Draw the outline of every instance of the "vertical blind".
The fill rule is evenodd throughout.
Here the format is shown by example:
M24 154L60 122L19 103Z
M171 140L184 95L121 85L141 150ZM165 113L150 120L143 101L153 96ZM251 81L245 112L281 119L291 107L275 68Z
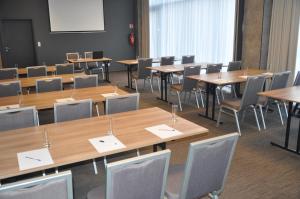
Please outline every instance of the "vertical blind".
M180 57L183 55L195 55L196 61L199 62L218 62L227 63L232 60L233 56L234 38L235 12L235 6L236 0L149 0L150 40L150 57L157 57L175 55L173 56Z

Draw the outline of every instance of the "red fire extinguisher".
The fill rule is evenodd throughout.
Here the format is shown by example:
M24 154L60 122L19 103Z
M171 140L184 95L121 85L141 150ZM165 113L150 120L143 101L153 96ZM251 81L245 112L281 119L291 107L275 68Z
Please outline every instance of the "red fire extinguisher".
M129 24L129 27L131 31L129 35L129 39L128 37L129 41L129 43L131 47L134 47L135 43L135 39L134 30L133 24Z

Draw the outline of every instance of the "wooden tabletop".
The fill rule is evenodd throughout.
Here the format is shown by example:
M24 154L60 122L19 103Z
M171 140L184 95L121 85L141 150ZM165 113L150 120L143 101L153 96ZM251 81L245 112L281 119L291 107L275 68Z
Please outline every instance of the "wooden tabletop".
M138 64L138 60L136 59L132 59L128 60L124 60L116 61L116 63L118 63L126 65L137 65ZM152 63L158 63L161 61L158 59L154 59L153 58Z
M21 75L27 75L27 68L18 68L18 74ZM54 66L47 66L47 72L55 73L54 72L56 71L56 67Z
M35 87L36 85L36 80L41 79L47 79L57 77L61 77L64 84L69 83L73 83L74 81L74 77L79 76L84 76L87 74L83 73L75 73L73 74L55 75L46 76L36 77L29 77L14 79L10 79L0 80L0 83L5 82L7 82L19 80L21 81L21 86L22 88Z
M283 100L284 101L300 103L300 86L292 86L294 87L289 87L281 89L272 90L258 93L258 95L267 97L279 100Z
M249 69L235 71L227 72L214 73L206 74L202 74L198 75L190 76L188 78L203 82L204 82L217 85L225 85L229 84L245 82L246 81L248 76L264 75L269 78L270 76L271 78L273 74L264 70L257 69L253 68L249 68Z
M180 72L184 71L185 66L186 67L201 66L201 68L204 67L206 68L207 63L192 63L188 64L183 64L169 65L159 66L145 67L148 69L158 71L163 73L167 73Z
M71 63L78 63L93 62L103 62L112 61L112 59L104 57L100 59L87 58L75 59L68 59L67 61Z
M53 108L54 104L57 99L69 98L73 98L76 100L89 99L89 98L93 100L93 102L101 102L106 100L101 94L117 92L120 95L124 95L128 93L114 86L102 86L85 88L77 89L72 89L60 91L47 92L43 93L35 93L26 95L6 97L0 97L0 106L6 106L15 104L19 104L21 107L34 106L39 110Z
M207 135L208 129L179 117L178 118L174 127L183 133L182 135L166 139L162 139L145 130L146 127L162 124L166 124L171 126L172 121L171 117L171 113L165 111L157 107L116 114L112 115L113 127L113 134L127 147L122 149L99 154L94 147L89 143L88 139L107 135L108 125L108 120L106 116L77 120L66 122L16 130L6 131L0 133L0 179L3 179L24 174L79 162L131 150L154 145L160 143L196 135ZM17 157L17 153L42 148L44 141L44 130L47 131L51 146L49 150L55 164L27 170L19 171Z

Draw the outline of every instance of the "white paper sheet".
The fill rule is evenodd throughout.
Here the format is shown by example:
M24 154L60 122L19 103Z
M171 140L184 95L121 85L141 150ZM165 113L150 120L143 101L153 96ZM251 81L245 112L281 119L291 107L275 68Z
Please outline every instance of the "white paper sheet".
M152 127L145 128L146 130L161 138L162 139L164 139L176 136L182 135L183 133L165 124L161 124L161 125L152 126Z
M19 168L21 171L24 170L30 169L43 166L52 164L54 163L50 153L48 149L46 148L44 148L40 149L17 153L18 162L19 164Z
M106 93L101 95L106 98L109 97L117 96L120 94L116 93Z
M110 135L106 136L89 139L89 141L95 148L99 153L102 153L115 150L121 149L126 147L125 145L114 136L113 135Z
M72 102L74 101L74 98L62 98L60 99L56 99L56 102L59 103Z
M18 104L11 104L13 105L1 106L0 107L0 111L12 109L20 108L20 105Z

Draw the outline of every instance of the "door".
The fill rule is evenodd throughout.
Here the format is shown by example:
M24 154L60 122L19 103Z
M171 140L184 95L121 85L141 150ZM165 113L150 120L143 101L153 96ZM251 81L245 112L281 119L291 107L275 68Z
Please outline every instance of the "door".
M1 20L1 26L2 50L3 65L6 67L21 67L37 65L36 64L35 52L33 38L32 24L32 20Z

